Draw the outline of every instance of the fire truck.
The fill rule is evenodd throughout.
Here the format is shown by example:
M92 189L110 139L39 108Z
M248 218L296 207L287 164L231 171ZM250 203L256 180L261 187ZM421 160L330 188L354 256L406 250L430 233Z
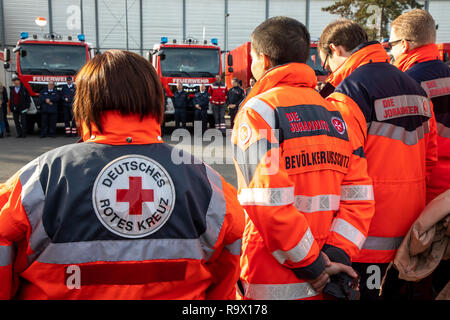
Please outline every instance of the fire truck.
M232 78L237 78L243 82L242 84L243 88L249 87L249 81L252 76L251 69L252 58L250 53L251 49L251 42L247 42L227 53L226 59L228 67L225 76L227 87L230 88ZM328 71L323 69L317 48L317 41L312 41L310 47L310 54L307 63L315 72L319 83L324 82L328 76Z
M188 93L189 101L187 108L187 122L193 122L195 108L192 100L194 96L200 89L200 85L205 84L207 91L211 84L215 82L215 77L218 73L222 77L221 51L216 38L211 39L209 44L207 40L203 40L200 44L197 39L189 38L178 44L175 38L170 44L167 37L161 37L161 42L155 45L152 51L148 52L147 58L151 61L157 72L161 80L162 85L167 98L166 101L164 123L174 120L175 111L172 99L178 83L182 84L184 90ZM210 127L214 127L214 120L211 105L208 110L208 122Z
M35 33L31 38L27 32L22 32L16 46L12 51L16 54L16 68L13 72L17 75L32 98L31 105L27 114L27 119L28 133L32 133L36 124L40 127L40 107L38 103L40 92L47 87L49 81L54 81L56 90L61 90L68 76L75 77L78 72L85 63L94 56L94 50L89 44L85 42L85 35L79 34L75 40L72 36L64 37L55 33L50 33L39 36ZM64 118L62 100L58 106L58 122L63 122ZM5 68L9 68L9 61L5 61ZM7 56L11 55L8 51Z

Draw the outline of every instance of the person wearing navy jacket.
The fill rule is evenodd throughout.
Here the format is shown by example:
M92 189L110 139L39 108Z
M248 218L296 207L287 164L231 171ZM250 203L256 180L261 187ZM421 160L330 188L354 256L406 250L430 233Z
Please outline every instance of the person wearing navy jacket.
M48 133L50 137L55 137L56 132L57 114L58 109L57 105L60 98L59 94L56 91L53 81L49 81L47 89L42 90L39 96L39 100L41 113L41 138L46 137Z
M198 121L198 120L202 121L202 133L204 133L206 129L207 125L207 113L209 105L209 99L210 97L208 92L204 84L200 84L200 91L196 93L194 97L193 102L195 109L195 120Z
M64 114L65 128L65 133L67 137L73 136L77 135L76 123L73 116L73 109L72 105L75 94L76 88L74 83L72 77L67 77L67 84L62 86L61 96L63 103Z
M187 119L186 110L188 102L188 96L186 92L184 91L182 83L178 83L177 86L177 90L174 94L173 98L173 102L175 110L175 124L176 128L179 128L179 124L181 121L182 125L182 128L186 128L186 117Z

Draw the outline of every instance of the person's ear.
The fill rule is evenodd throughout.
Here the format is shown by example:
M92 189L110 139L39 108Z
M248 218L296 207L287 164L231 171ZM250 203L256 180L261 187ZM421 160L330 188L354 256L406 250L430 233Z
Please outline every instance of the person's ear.
M264 70L267 70L271 68L272 67L271 62L269 57L263 53L260 53L261 57L263 61Z
M336 46L336 45L332 43L329 45L332 53L331 55L334 55L338 57L343 56L345 51L341 45Z
M402 39L401 44L401 52L404 54L408 53L410 50L410 45L408 41L404 39Z

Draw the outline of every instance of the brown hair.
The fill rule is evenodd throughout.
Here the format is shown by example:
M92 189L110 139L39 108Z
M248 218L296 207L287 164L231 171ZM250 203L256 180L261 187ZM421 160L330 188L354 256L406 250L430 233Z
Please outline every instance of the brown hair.
M263 53L269 57L272 67L283 64L293 62L306 63L309 54L310 40L309 32L303 24L295 19L283 16L278 16L267 19L263 22L255 29L251 35L252 47L256 53Z
M400 39L410 40L414 43L412 47L417 47L436 42L436 27L435 22L433 18L427 11L420 9L415 9L401 15L394 20L391 25L391 28Z
M320 39L318 43L318 49L326 54L331 54L330 44L333 44L337 46L341 45L346 51L350 51L357 47L360 44L368 41L368 36L365 30L357 23L347 19L339 19L327 25L323 31L321 35Z
M161 123L163 118L164 102L164 96L159 78L153 66L146 60L137 54L128 51L110 50L97 55L84 66L77 75L76 82L77 88L74 101L74 115L78 123L85 122L91 130L91 123L95 124L102 133L101 117L106 110L115 110L124 115L139 115L141 119L149 115L155 118Z

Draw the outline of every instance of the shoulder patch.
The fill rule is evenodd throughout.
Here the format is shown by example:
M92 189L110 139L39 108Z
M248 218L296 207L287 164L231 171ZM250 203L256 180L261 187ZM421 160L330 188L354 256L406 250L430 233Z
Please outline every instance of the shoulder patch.
M153 234L167 222L171 215L174 207L176 196L174 184L170 176L163 166L151 158L140 155L128 155L113 160L102 169L95 181L92 193L92 201L95 212L101 223L110 231L122 237L129 238L141 238Z

